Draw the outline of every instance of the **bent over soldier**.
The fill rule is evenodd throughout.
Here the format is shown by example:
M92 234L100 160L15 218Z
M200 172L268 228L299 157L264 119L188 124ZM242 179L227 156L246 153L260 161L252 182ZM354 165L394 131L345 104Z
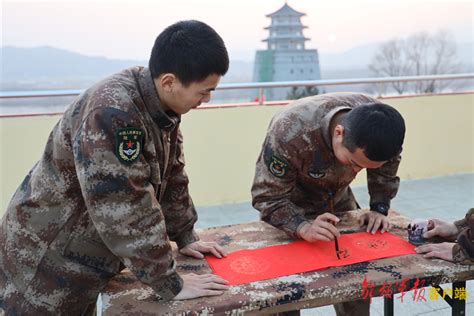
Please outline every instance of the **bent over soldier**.
M252 188L253 206L260 211L262 220L284 231L291 236L309 241L324 240L329 241L340 235L335 225L340 213L359 208L355 198L349 186L360 170L367 167L367 176L370 199L370 212L361 213L360 222L367 223L367 231L374 233L380 228L384 233L389 227L388 214L391 199L395 197L399 186L397 174L405 131L404 120L398 111L374 98L362 94L348 93L334 93L305 98L295 101L281 110L271 120L261 153L257 161L254 182ZM339 304L335 308L338 315L351 314L363 315L369 313L369 302L359 301Z
M7 315L83 315L93 312L97 296L111 278L125 267L131 270L139 280L153 288L160 300L183 299L220 294L227 288L226 281L214 275L178 275L169 242L175 241L181 253L201 259L206 252L221 257L227 254L217 244L200 242L193 228L198 216L188 191L188 179L184 169L183 142L179 127L181 115L209 100L221 77L227 72L229 63L227 51L221 38L210 26L198 21L182 21L167 27L156 39L151 55L148 68L138 67L127 69L109 77L83 92L65 112L49 136L43 155L24 180L14 195L2 220L0 231L0 291L1 306Z

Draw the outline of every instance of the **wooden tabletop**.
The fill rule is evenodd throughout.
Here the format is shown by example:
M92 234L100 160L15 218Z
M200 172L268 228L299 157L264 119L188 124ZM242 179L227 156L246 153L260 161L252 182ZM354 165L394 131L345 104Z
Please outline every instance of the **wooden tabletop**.
M223 295L182 301L158 302L152 289L138 281L132 273L126 270L111 280L106 290L102 295L102 315L145 315L174 314L189 315L212 314L267 314L333 304L362 298L362 285L365 278L373 287L373 296L380 296L379 291L382 286L386 289L388 284L394 293L403 292L401 285L408 291L417 283L422 286L474 279L474 266L456 264L437 259L425 259L420 255L406 255L311 272L303 273L239 285L231 286ZM202 241L216 241L229 252L245 249L254 249L272 245L284 244L292 241L286 234L263 222L254 222L206 229L199 232ZM189 273L203 274L212 272L206 261L183 256L174 249L175 257L177 261L177 269L180 274ZM360 212L353 211L346 214L337 226L341 233L349 233L363 230L356 222ZM392 226L391 232L407 240L406 227L410 219L392 211L389 216ZM412 295L405 298L412 299Z

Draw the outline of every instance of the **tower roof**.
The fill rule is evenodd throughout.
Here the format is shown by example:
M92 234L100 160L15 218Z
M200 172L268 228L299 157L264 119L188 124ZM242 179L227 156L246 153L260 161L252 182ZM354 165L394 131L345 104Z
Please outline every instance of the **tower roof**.
M286 16L299 16L297 17L305 16L306 14L295 10L292 8L285 2L285 3L281 8L274 12L270 14L266 15L266 17Z

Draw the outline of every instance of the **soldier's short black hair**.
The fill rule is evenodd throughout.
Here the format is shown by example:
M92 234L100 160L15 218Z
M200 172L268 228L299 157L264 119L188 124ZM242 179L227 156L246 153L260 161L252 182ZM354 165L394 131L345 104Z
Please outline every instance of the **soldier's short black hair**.
M229 65L229 59L227 50L222 39L213 28L202 22L194 20L181 21L169 26L161 33L157 37L153 46L149 62L149 68L153 78L158 78L161 74L168 73L173 73L185 86L193 82L198 82L203 80L212 74L223 75L227 72Z
M359 106L349 111L343 118L340 123L344 128L343 145L353 153L358 147L363 150L366 157L372 161L386 161L395 157L401 152L405 134L405 125L404 120L400 113L394 108L388 105L380 103L376 103Z

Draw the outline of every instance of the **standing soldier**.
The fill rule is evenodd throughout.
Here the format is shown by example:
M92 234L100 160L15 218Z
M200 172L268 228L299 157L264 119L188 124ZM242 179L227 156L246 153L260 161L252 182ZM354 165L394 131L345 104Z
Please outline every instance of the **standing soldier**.
M227 255L217 244L200 242L193 228L198 216L188 192L188 179L184 170L183 141L179 128L180 116L210 100L210 95L228 69L229 59L223 40L210 26L198 21L182 21L167 27L156 39L149 62L149 68L137 67L125 70L109 77L83 92L66 111L51 133L42 157L29 173L13 197L3 218L0 233L0 305L7 315L35 315L52 314L83 315L93 313L98 295L110 279L125 267L131 270L140 281L152 287L161 300L184 299L221 294L227 287L224 280L214 275L178 275L169 240L176 242L181 253L201 259L206 252L219 257Z
M340 221L337 215L350 210L357 209L358 205L349 185L360 170L367 167L367 172L371 211L360 215L360 223L367 223L367 231L374 233L381 227L382 233L390 228L387 216L391 199L395 197L399 186L399 179L396 175L399 163L405 131L404 121L401 115L393 108L371 97L361 94L338 93L310 97L297 100L283 109L273 117L257 163L255 177L252 189L253 206L260 211L262 220L284 231L291 236L312 242L318 240L332 240L340 235L334 224ZM335 305L337 315L368 315L370 306L368 301L357 301Z

